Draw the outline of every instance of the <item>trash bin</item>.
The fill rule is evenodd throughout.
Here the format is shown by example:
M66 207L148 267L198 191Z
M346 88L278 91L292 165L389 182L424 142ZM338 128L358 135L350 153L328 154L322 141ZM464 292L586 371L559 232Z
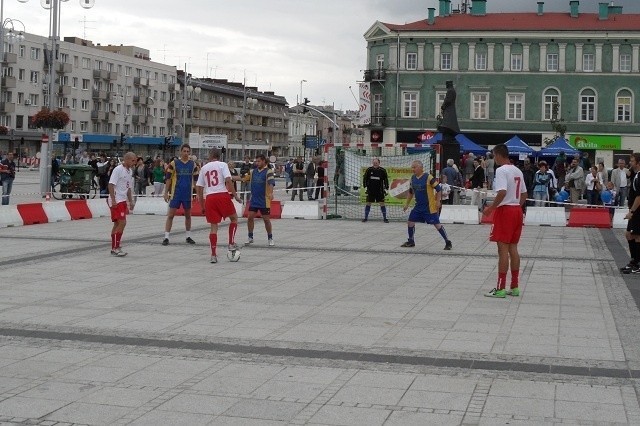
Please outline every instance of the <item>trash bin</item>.
M91 166L74 164L72 165L61 165L59 172L59 180L58 184L54 186L54 197L59 199L58 194L62 198L72 198L77 194L81 199L86 196L95 197L97 186L93 180L94 170Z

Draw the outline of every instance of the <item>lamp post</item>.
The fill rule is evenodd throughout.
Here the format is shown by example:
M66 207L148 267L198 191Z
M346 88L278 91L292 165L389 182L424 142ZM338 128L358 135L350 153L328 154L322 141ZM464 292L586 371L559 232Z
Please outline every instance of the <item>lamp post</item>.
M242 160L244 160L246 148L246 116L247 104L256 105L258 102L257 98L247 97L246 77L243 84L243 104L241 121L242 143L241 156Z
M43 8L50 11L49 32L49 37L51 43L48 74L48 101L45 106L51 111L57 104L57 97L55 75L55 68L58 52L58 44L60 37L60 3L69 0L41 0L40 3ZM53 129L48 129L48 142L41 143L40 161L40 191L44 197L51 189L50 181L51 175L51 167L49 143L53 143ZM86 9L92 8L95 4L95 0L79 0L80 6ZM25 3L30 0L18 0L19 2Z
M0 3L0 78L3 78L3 70L2 66L4 61L5 51L4 47L5 45L4 40L6 39L11 45L16 41L20 42L24 40L25 27L23 22L16 19L4 18L3 7L3 0ZM11 149L13 149L13 142L14 130L12 127L11 132L11 137L10 141ZM15 32L15 23L22 25L22 31ZM21 153L19 149L18 162L18 169L20 164L20 157ZM2 94L2 89L0 84L0 99ZM8 28L8 32L4 31Z
M190 108L189 104L189 100L193 100L194 94L199 95L202 89L198 86L192 85L192 78L191 74L186 74L186 63L185 65L185 75L184 84L182 90L182 96L183 100L182 104L183 112L182 123L183 143L186 138L187 132L186 124L187 118L187 112Z

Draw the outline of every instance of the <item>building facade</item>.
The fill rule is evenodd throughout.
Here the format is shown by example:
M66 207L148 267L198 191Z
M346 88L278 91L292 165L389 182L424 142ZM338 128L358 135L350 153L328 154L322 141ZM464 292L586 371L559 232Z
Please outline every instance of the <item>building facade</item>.
M400 25L377 22L366 32L367 64L364 79L371 84L371 125L366 129L365 139L378 142L418 142L421 134L436 127L436 118L445 95L445 82L452 79L457 92L457 113L461 131L479 144L492 145L506 141L516 133L533 147L543 145L558 134L551 124L566 125L566 136L581 149L591 150L594 158L613 159L613 153L640 149L640 110L637 90L640 82L640 14L624 14L621 7L601 3L598 13L581 13L579 1L570 1L565 13L546 13L543 2L538 2L538 11L529 13L486 13L487 0L473 0L470 12L452 11L450 0L440 0L438 17L434 8L429 8L427 19Z

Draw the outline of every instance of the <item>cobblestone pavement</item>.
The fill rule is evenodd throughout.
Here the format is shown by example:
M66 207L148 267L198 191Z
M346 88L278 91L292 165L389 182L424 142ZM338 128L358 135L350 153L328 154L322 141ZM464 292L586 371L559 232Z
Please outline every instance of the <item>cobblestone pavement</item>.
M132 216L122 242L129 256L115 259L109 255L108 219L99 219L0 229L0 424L326 424L488 424L639 424L640 314L631 293L639 287L640 277L622 277L617 270L625 261L618 230L526 227L521 244L522 262L521 297L496 300L482 297L494 284L496 273L495 246L489 243L487 226L446 225L455 249L444 253L442 240L432 226L417 227L416 248L400 249L407 228L400 223L282 220L273 222L276 247L268 247L261 221L257 221L255 246L243 248L239 263L226 262L221 243L221 263L208 264L207 229L201 217L194 220L195 247L184 244L182 218L176 218L170 246L161 246L164 216ZM242 242L247 226L241 223L238 235ZM222 226L220 242L226 242L226 227Z

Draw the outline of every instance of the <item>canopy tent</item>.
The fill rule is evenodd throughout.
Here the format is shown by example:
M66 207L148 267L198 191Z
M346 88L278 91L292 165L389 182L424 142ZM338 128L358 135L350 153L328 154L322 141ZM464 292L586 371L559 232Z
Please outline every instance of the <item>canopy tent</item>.
M560 152L564 152L568 156L572 156L581 152L574 148L563 138L558 138L551 144L546 147L542 148L537 154L538 157L554 157L559 156Z
M475 155L485 155L488 151L488 149L479 145L478 145L463 134L458 134L455 138L460 145L460 152L462 153L471 152ZM442 133L436 133L433 137L422 142L423 147L411 147L407 148L407 153L411 154L425 151L431 149L430 145L434 143L440 142L442 139Z
M536 151L529 146L516 135L509 140L504 144L507 146L510 155L514 155L523 154L531 155Z

